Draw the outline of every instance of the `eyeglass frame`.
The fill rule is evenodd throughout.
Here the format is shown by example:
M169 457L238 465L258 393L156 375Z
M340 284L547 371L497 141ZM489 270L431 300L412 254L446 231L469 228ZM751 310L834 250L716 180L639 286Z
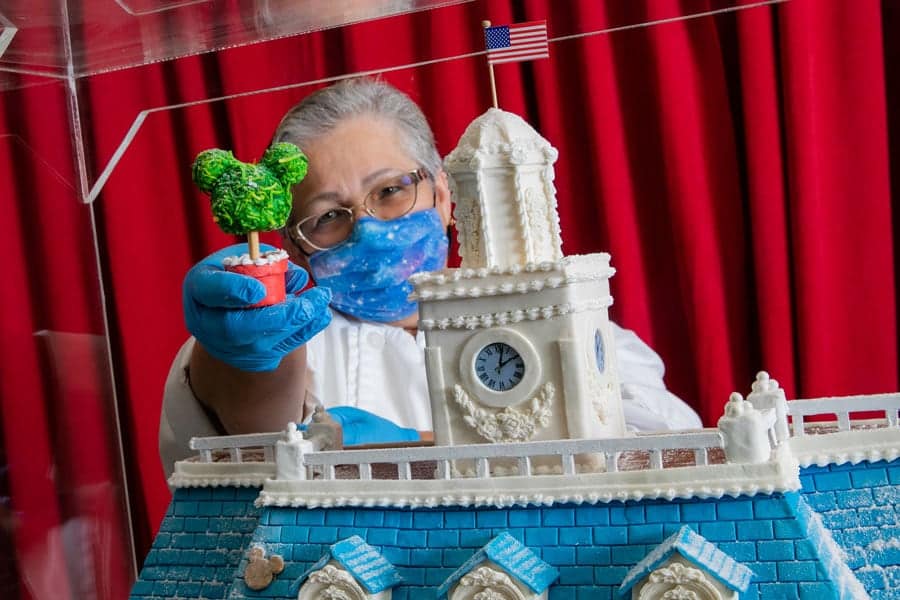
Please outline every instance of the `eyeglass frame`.
M369 216L384 221L390 221L404 217L412 212L418 201L418 186L422 181L433 178L428 170L422 166L412 171L402 172L396 177L409 176L415 179L414 184L414 196L413 201L404 213L388 219L382 219L367 205L367 201L373 194L375 187L367 193L361 203L357 203L350 206L339 206L328 210L337 210L349 212L354 227L357 219L355 215L356 209L361 206ZM300 228L302 224L310 220L322 216L325 212L307 216L298 222L285 226L284 230L297 248L306 256L311 256L316 251L326 251L339 246L345 242L350 236L331 246L324 248L313 243L305 236ZM300 241L312 247L314 252L308 252L301 246ZM295 236L299 236L299 241Z

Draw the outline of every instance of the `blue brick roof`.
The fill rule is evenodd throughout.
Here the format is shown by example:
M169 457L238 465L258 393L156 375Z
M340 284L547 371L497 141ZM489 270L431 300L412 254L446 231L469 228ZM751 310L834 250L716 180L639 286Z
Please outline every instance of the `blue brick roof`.
M516 506L507 509L459 507L429 508L326 508L255 507L259 488L222 487L178 489L131 594L131 600L164 600L172 597L241 600L297 600L292 584L336 543L356 534L375 547L399 571L404 583L391 589L394 600L429 600L444 581L497 535L505 531L559 571L559 576L548 589L550 600L614 597L630 569L685 525L755 573L741 600L782 600L786 598L814 598L818 600L858 600L867 594L874 600L898 600L900 590L900 460L896 460L802 468L803 492L703 499ZM242 579L250 546L258 544L285 559L285 569L266 590L249 591ZM834 473L849 474L835 479Z
M499 566L508 574L519 580L535 593L542 594L559 575L558 570L545 562L533 552L507 532L503 532L496 536L447 578L437 591L437 600L442 600L453 585L475 567L486 560L491 560Z
M368 593L375 594L398 585L402 580L396 568L376 549L365 542L361 537L355 535L331 545L328 552L302 575L296 585L302 585L303 581L313 572L320 569L333 559L337 562L360 583Z
M811 509L821 516L818 523L809 516L811 531L804 536L810 551L825 555L825 570L832 581L836 581L839 588L854 580L836 572L835 568L843 564L853 571L856 579L864 586L873 600L892 600L900 595L900 555L893 540L900 539L900 460L838 465L806 467L800 471L804 495ZM833 474L847 474L853 489L842 489L834 484ZM827 536L814 530L828 529L828 534L846 554L845 559L829 547ZM853 598L853 593L849 592L834 597ZM800 517L806 517L810 511L802 511Z
M222 488L187 488L175 490L167 513L144 564L139 581L135 583L130 596L132 600L162 599L175 597L216 599L225 597L234 580L234 576L259 520L260 510L252 504L259 493L259 488Z
M624 595L636 584L666 560L676 551L696 564L729 588L742 592L746 591L750 583L753 573L750 569L734 560L687 526L683 526L679 531L668 538L629 571L619 589L620 594Z

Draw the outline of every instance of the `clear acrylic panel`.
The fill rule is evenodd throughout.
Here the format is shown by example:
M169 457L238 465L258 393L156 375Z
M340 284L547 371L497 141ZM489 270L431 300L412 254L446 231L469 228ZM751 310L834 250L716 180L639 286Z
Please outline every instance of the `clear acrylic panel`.
M126 594L134 576L135 558L118 411L113 383L90 205L83 203L76 181L78 168L70 150L65 83L58 80L34 80L14 90L6 90L0 98L4 118L0 138L0 163L7 174L0 186L0 219L6 226L7 256L0 328L3 332L2 356L3 374L0 386L0 459L0 543L4 559L0 569L0 596L7 598L37 598L66 597L119 598ZM30 107L43 107L39 126L25 118Z
M8 118L0 130L0 164L16 165L21 181L7 181L0 195L1 216L20 236L13 245L47 277L37 277L23 269L12 282L27 293L10 310L26 311L28 318L10 320L17 328L9 344L25 348L17 378L0 392L3 438L0 447L0 514L13 520L16 527L0 527L0 556L9 556L9 564L0 566L0 597L27 597L17 577L27 579L31 598L50 598L54 582L66 581L72 597L118 598L133 578L166 507L168 495L156 451L159 402L166 370L186 331L158 324L180 321L180 285L183 274L204 252L235 241L216 229L199 194L185 180L185 172L196 152L224 142L245 160L259 154L283 111L314 88L350 74L377 73L436 107L435 97L454 98L443 82L470 73L472 86L484 89L467 119L488 106L480 17L491 13L491 1L343 1L89 0L82 2L0 2L0 106L13 116L36 104L51 107L40 128L27 119ZM736 8L740 1L672 2L650 13L625 9L630 0L611 2L605 28L591 30L578 21L553 23L551 51L578 60L580 45L622 36L643 23L661 27L679 17L714 22L711 11ZM362 23L407 12L434 11L469 3L470 30L439 46L412 39L396 41L391 19ZM443 153L449 151L467 123L458 114L445 118L438 108L430 115ZM314 67L297 60L272 61L248 70L258 44L298 56L342 56ZM592 92L598 81L560 77L553 93ZM18 444L29 444L20 427L28 421L42 427L44 446L19 453ZM635 85L630 118L652 120L657 105L643 101ZM360 52L386 39L415 47L398 55ZM501 104L505 103L503 83L536 77L533 70L512 68L499 75ZM558 183L564 193L576 194L573 183L580 174L561 160ZM7 398L23 389L42 390L27 409ZM13 538L24 527L39 540L24 555ZM595 217L584 203L562 215L564 223ZM317 37L303 34L339 26L341 35ZM132 301L136 298L154 298L152 315ZM15 498L25 480L35 497ZM72 263L65 269L49 259L61 255ZM572 245L587 248L592 240L578 238ZM59 566L49 575L43 566L53 560ZM190 131L174 143L172 130ZM88 439L72 435L72 429L91 433ZM78 472L78 464L91 464L89 473ZM664 177L648 170L647 180ZM441 35L439 27L421 36ZM522 105L535 116L541 110Z
M19 85L18 80L4 75L12 72L33 73L56 78L80 78L104 72L329 28L399 14L469 1L465 0L390 0L370 1L348 0L251 0L247 1L225 0L88 0L80 1L31 0L27 2L0 2L0 90Z

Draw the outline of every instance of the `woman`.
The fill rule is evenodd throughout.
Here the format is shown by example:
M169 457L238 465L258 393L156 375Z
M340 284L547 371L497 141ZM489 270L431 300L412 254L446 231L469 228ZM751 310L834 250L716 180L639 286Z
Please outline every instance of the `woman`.
M221 271L221 255L236 253L231 248L212 255L190 270L183 285L186 323L194 337L179 352L167 382L160 431L161 457L168 473L175 460L191 454L186 443L193 436L281 430L288 421L301 421L314 405L355 407L366 412L354 413L363 431L377 433L375 439L409 439L407 430L431 430L431 419L425 377L423 336L417 332L417 304L407 301L409 275L445 267L448 243L446 231L451 215L450 191L432 133L421 110L405 95L383 82L357 78L315 92L289 111L276 131L275 141L289 141L301 147L310 160L308 176L295 188L293 212L283 233L285 247L297 266L288 275L288 292L303 290L309 271L318 285L274 307L247 309L263 295L262 286L249 278ZM696 413L664 389L661 359L632 333L614 326L626 419L632 428L652 429L700 427Z

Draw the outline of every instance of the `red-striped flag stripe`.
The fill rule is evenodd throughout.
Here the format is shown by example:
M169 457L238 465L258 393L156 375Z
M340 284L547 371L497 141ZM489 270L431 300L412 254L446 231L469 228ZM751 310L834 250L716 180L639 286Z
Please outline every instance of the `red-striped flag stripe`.
M508 25L508 31L510 44L506 47L488 50L488 64L497 64L543 58L549 57L546 22L531 22Z

